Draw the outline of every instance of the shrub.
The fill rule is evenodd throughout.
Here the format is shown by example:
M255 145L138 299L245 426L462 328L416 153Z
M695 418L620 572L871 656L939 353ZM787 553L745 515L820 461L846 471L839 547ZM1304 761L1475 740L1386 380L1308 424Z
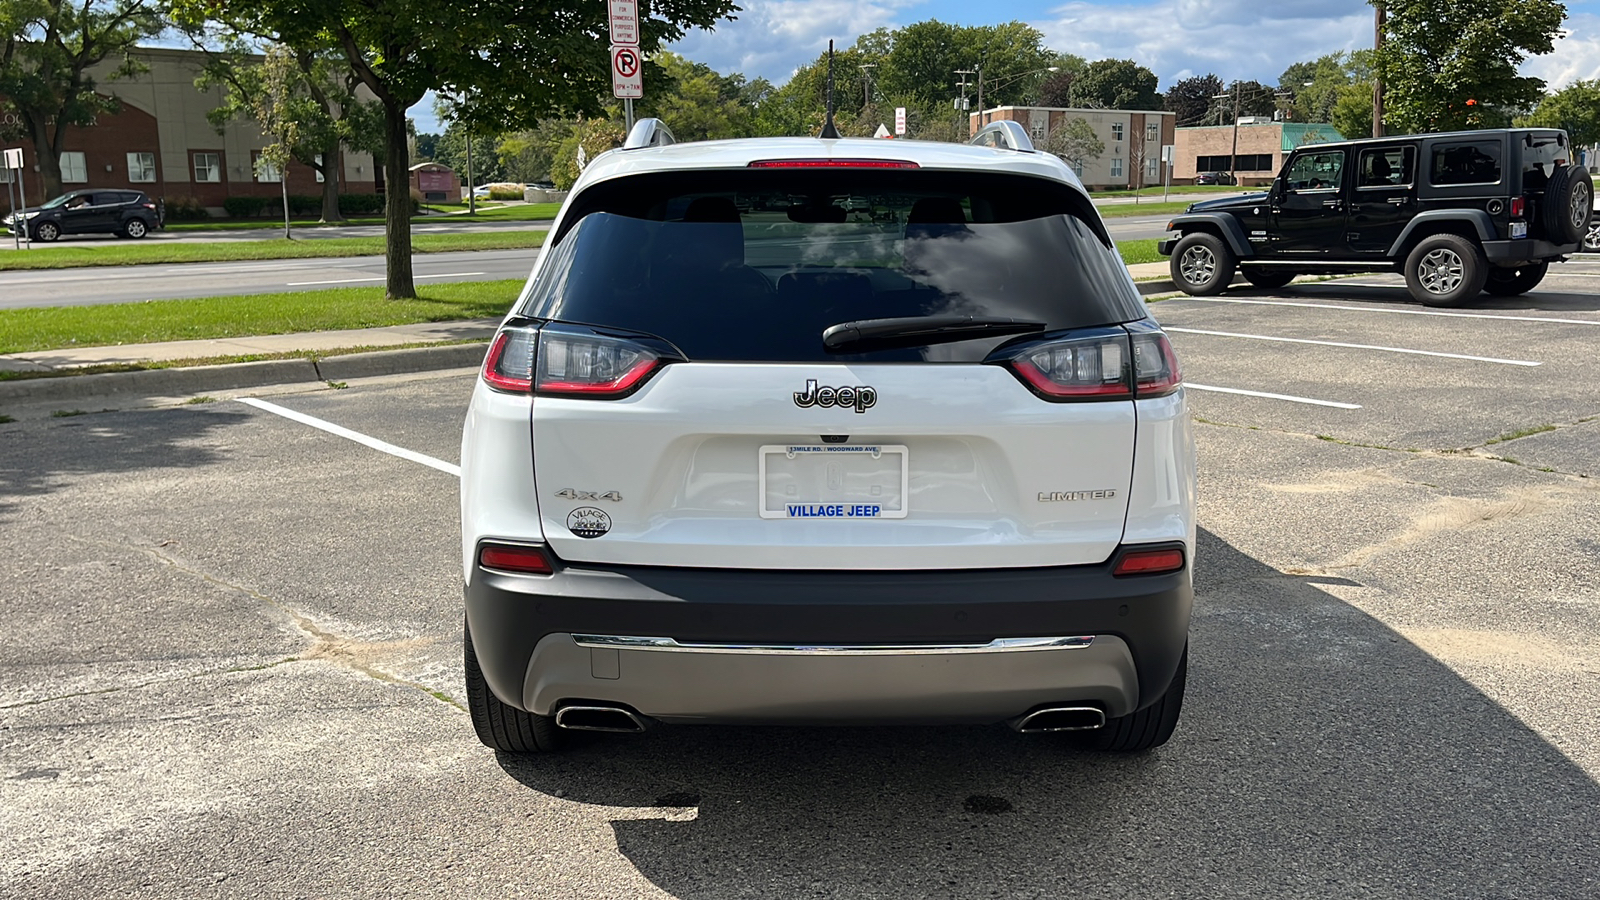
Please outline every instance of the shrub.
M225 198L223 206L229 216L239 218L255 217L261 215L267 206L270 198L253 196L232 196Z
M209 219L211 214L198 199L191 196L183 196L163 199L165 219L169 221L193 221Z
M384 201L382 195L372 194L340 194L339 199L340 211L347 215L368 215L382 212Z
M522 200L524 195L522 186L509 186L495 185L490 187L489 199L498 201L509 200Z

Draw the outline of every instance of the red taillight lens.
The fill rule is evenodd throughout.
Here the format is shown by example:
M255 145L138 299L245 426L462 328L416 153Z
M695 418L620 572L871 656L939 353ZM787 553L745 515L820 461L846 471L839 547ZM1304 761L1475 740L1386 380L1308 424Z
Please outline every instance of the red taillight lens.
M485 568L527 574L549 575L553 573L553 567L544 552L538 548L526 546L485 544L481 546L478 557L479 565Z
M748 164L748 168L843 168L866 169L920 169L918 162L902 160L846 158L848 159L781 159L752 161Z
M1510 201L1509 209L1511 217L1520 217L1524 216L1526 205L1525 198L1517 197Z
M532 388L533 348L535 331L518 327L508 327L497 334L486 356L482 373L485 382L498 391L516 393L529 393Z
M1166 335L1160 332L1135 332L1132 338L1133 364L1136 396L1141 399L1168 395L1176 391L1182 384L1181 371L1176 356Z
M1115 564L1113 571L1114 576L1164 574L1181 570L1185 563L1183 550L1175 547L1125 551Z
M1047 399L1058 401L1127 399L1132 397L1128 379L1128 336L1119 330L1114 333L1051 342L1028 348L1010 361L1009 366L1034 392Z
M650 348L624 338L590 334L577 334L546 329L540 332L534 389L537 394L575 396L596 399L614 399L630 394L664 364L662 358Z

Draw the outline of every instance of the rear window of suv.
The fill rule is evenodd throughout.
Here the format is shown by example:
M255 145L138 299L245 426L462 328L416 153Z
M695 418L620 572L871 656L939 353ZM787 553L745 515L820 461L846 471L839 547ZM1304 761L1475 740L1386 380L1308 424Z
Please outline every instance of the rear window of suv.
M1041 323L1045 332L1121 323L1145 318L1144 306L1083 195L1045 179L972 173L830 170L696 173L629 177L592 187L577 198L576 224L556 239L549 259L521 305L521 313L537 318L646 333L669 341L693 361L979 361L1008 337L986 338L842 355L824 348L821 333L831 325L869 319L938 316L1006 317Z
M1494 184L1501 180L1502 143L1496 140L1441 143L1433 145L1431 156L1430 183L1437 186L1468 184Z

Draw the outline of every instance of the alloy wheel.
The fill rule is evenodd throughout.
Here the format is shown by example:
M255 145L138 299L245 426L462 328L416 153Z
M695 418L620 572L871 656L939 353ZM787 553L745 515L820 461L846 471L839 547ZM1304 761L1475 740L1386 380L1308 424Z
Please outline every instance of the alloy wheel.
M1440 248L1427 253L1420 262L1418 274L1419 280L1424 289L1435 294L1447 294L1459 287L1463 280L1465 267L1461 258L1456 252L1447 248Z
M1590 252L1600 252L1600 220L1596 220L1588 226L1583 242L1584 249Z
M1592 214L1592 204L1589 190L1586 184L1580 182L1571 192L1571 203L1569 207L1569 215L1574 232L1583 232Z
M129 237L134 238L142 238L146 232L146 227L141 220L135 219L129 222L126 227L126 232Z
M1186 249L1180 260L1180 271L1187 282L1197 286L1209 284L1216 274L1217 262L1215 255L1209 248L1202 245L1196 245Z

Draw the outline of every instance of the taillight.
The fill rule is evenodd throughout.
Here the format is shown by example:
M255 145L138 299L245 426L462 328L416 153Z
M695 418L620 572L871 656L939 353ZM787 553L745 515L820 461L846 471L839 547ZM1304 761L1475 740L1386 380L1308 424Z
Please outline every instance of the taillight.
M748 163L748 168L841 168L864 169L920 169L919 164L913 161L902 160L849 158L825 159L786 159L758 160Z
M482 373L485 382L492 388L503 392L528 393L532 388L533 351L536 332L532 329L512 326L504 328L497 334L486 356Z
M1134 323L1127 326L1132 335L1133 372L1136 397L1141 399L1164 396L1174 393L1182 384L1181 369L1169 340L1164 333L1142 323Z
M1163 547L1162 548L1125 550L1115 563L1112 575L1118 576L1165 574L1181 570L1184 566L1184 551L1179 547Z
M1107 334L1053 341L1028 347L1008 362L1011 368L1039 396L1056 401L1126 399L1132 396L1128 380L1128 335L1118 329Z
M545 328L539 334L534 387L535 394L580 397L595 399L615 399L631 394L665 363L660 354L642 344L625 338L589 333L575 333Z
M478 564L484 568L526 574L549 575L553 573L553 568L548 558L540 548L530 546L485 544L479 547Z
M1522 196L1511 199L1509 206L1509 212L1511 217L1523 217L1526 209L1526 200Z

